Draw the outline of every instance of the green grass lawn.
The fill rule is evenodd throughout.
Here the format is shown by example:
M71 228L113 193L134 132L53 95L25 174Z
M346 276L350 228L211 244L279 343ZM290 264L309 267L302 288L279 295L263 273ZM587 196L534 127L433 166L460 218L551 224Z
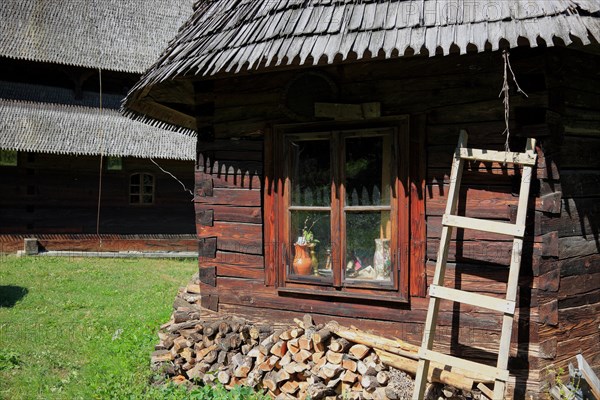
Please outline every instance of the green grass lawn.
M149 386L150 375L149 358L157 339L156 332L160 325L168 320L172 309L173 300L179 286L186 284L196 270L196 260L112 259L26 257L0 256L0 399L75 399L112 398L116 399L159 398L171 397Z

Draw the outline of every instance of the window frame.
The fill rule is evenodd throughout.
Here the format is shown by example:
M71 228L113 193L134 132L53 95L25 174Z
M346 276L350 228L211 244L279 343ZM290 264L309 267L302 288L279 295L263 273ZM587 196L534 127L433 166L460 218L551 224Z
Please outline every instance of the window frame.
M128 201L130 205L135 206L150 206L154 205L156 200L155 196L156 188L156 178L154 174L147 172L136 172L129 175L128 189ZM144 192L144 188L143 179L147 175L152 177L152 189L151 193ZM140 177L140 184L132 184L132 178L137 175ZM147 203L142 201L145 195L152 195L152 201ZM132 193L132 186L139 186L141 192L137 193ZM139 196L140 202L133 202L130 197L135 196Z
M265 253L266 283L277 287L279 293L292 293L319 296L364 299L388 302L407 302L409 297L410 243L410 227L409 144L409 118L405 115L358 122L345 122L335 121L323 123L311 123L280 125L276 126L271 130L266 148L265 170L271 173L273 177L266 177L265 184L270 185L272 190L265 191ZM329 282L307 276L296 279L294 275L288 275L286 267L292 261L287 258L292 254L289 248L291 244L288 207L290 192L290 167L286 161L286 138L301 135L306 138L336 131L330 150L330 160L343 159L345 151L335 143L336 138L343 142L346 137L359 136L363 133L375 135L381 130L393 132L394 150L392 156L395 168L391 190L394 195L390 205L390 214L393 226L392 253L394 267L392 285L383 285L379 282L371 282L364 280L349 282L343 280L343 269L339 262L344 257L345 243L335 250L332 245L332 258L338 261L338 266L334 268L334 277ZM332 202L339 202L338 212L344 213L348 206L344 204L343 185L332 180ZM331 212L331 225L338 224L340 233L344 228L345 218L337 212ZM332 175L343 177L343 172L332 170L341 167L342 163L331 162ZM271 217L267 218L268 213L273 213Z

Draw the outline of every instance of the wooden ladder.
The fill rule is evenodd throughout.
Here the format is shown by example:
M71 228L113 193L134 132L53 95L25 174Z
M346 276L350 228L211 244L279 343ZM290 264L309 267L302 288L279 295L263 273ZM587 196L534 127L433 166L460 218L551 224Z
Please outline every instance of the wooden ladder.
M459 139L452 164L447 206L442 221L442 230L435 272L429 291L430 301L424 329L422 344L419 353L419 363L417 371L413 400L423 400L428 372L431 361L486 376L494 383L493 400L502 400L509 375L507 368L516 300L526 215L533 166L536 164L535 139L531 138L527 140L525 153L506 152L467 148L467 131L461 130ZM450 242L454 228L471 229L505 235L514 237L505 299L488 296L450 288L444 286L444 278ZM433 347L438 314L441 300L448 300L472 305L503 313L503 319L498 358L496 367L474 362L434 351ZM465 160L518 164L523 166L516 220L516 224L460 216L456 214L461 177ZM487 389L488 396L493 394Z

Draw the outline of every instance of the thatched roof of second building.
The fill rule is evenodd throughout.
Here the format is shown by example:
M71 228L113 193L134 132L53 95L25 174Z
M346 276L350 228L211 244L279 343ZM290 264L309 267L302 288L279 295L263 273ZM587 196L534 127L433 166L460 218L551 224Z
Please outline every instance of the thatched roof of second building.
M141 73L152 64L174 36L181 25L192 13L192 0L3 0L0 9L0 56L34 61L55 63L128 72Z
M77 155L103 155L111 156L189 160L195 160L196 136L167 131L125 118L115 110L107 109L101 111L97 108L8 100L0 99L0 149L35 152Z

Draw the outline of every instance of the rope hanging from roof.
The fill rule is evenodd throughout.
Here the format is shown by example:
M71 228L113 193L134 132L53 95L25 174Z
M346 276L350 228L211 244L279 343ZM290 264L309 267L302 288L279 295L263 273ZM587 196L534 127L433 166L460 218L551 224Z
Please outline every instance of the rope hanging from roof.
M521 93L527 97L528 96L520 87L517 81L509 60L510 52L504 49L503 54L503 61L504 65L503 74L503 85L499 97L504 96L503 102L504 104L504 109L505 129L502 133L502 135L506 134L505 149L506 153L510 151L509 146L510 128L509 130L510 109L509 94L508 71L510 71L513 81L517 89L517 93Z

